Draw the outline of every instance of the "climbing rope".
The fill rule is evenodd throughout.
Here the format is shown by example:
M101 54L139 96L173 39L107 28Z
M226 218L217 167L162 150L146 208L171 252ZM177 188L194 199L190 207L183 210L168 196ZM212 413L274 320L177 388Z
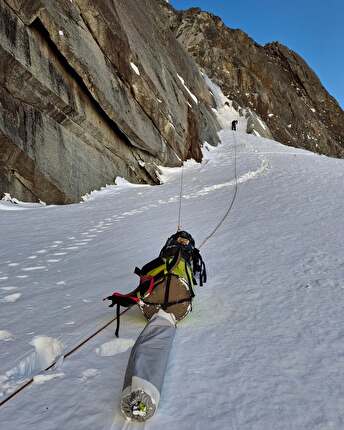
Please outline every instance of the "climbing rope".
M229 215L236 199L238 189L237 168L237 143L235 134L233 131L234 147L234 165L235 185L234 194L227 210L219 222L207 237L203 241L199 247L200 250L215 234ZM63 360L70 356L114 322L118 319L117 315L85 339L80 342L65 354L63 356ZM0 407L2 406L34 382L34 377L33 377L19 387L7 397L0 401ZM180 185L178 220L177 232L181 229L182 201L184 174L184 169L182 165ZM49 371L57 364L58 360L57 358L50 366L41 371L44 372ZM127 312L132 307L130 306L120 313L119 316L120 316Z
M237 142L235 133L233 130L234 150L234 166L235 184L234 193L229 205L228 208L223 216L215 227L211 232L202 242L199 247L200 250L215 234L227 218L229 215L232 209L237 196L238 188L237 167Z
M181 222L182 204L183 185L184 179L184 166L182 163L181 172L180 186L179 203L178 221L177 226L177 232L181 230Z

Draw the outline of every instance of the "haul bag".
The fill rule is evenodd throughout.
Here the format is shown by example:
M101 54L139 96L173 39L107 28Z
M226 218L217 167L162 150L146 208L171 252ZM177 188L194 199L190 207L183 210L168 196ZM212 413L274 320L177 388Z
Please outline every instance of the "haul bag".
M188 315L192 308L192 303L193 293L187 281L180 277L174 274L169 274L155 284L154 288L148 297L143 300L139 305L144 315L148 320L161 309L165 310L168 313L173 314L176 320L179 321L183 319Z
M121 411L127 419L143 422L152 417L157 409L159 402L169 356L176 330L176 326L174 316L160 309L150 320L138 338L132 349L128 363L125 376L121 400Z

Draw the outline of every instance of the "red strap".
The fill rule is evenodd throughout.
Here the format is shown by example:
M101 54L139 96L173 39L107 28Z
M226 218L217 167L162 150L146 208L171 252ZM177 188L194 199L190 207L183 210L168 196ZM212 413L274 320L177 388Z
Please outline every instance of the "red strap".
M154 288L154 277L150 275L145 275L140 278L140 283L142 283L148 281L150 282L147 292L146 291L145 296L149 296L153 290ZM118 292L115 292L111 295L116 297L132 299L133 301L137 303L141 300L137 297L133 295L130 294L132 293L127 294L123 294Z
M145 296L147 295L149 296L152 292L154 288L154 277L150 275L145 275L140 278L140 283L147 282L145 281L150 281L149 287Z
M114 296L125 298L129 298L136 302L137 303L141 300L137 297L133 296L129 294L122 294L118 292L115 292L111 295Z

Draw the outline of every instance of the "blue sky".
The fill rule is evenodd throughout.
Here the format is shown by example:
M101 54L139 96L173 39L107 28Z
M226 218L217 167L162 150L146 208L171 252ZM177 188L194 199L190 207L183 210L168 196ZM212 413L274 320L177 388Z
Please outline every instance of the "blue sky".
M232 28L240 28L257 42L263 44L273 41L278 41L300 54L319 77L325 87L344 108L344 0L288 0L284 1L270 0L251 0L239 1L227 0L223 1L211 0L171 0L170 3L177 9L184 9L196 6L220 16L227 25Z

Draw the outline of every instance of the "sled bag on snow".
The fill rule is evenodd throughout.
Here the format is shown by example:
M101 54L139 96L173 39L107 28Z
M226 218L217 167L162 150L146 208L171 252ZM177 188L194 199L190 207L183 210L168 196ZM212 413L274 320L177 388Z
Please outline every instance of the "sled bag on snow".
M125 376L121 401L121 410L127 419L143 422L147 420L153 416L158 406L169 355L175 334L176 326L174 316L160 309L150 320L138 338L131 352Z
M144 295L139 304L141 310L148 320L157 312L162 309L168 313L172 313L177 321L184 319L192 309L192 300L194 296L193 287L193 273L189 265L179 252L173 257L164 259L160 257L145 265L141 270L136 269L136 273L140 273L141 285L146 282L145 279L154 277L154 286L148 293Z

